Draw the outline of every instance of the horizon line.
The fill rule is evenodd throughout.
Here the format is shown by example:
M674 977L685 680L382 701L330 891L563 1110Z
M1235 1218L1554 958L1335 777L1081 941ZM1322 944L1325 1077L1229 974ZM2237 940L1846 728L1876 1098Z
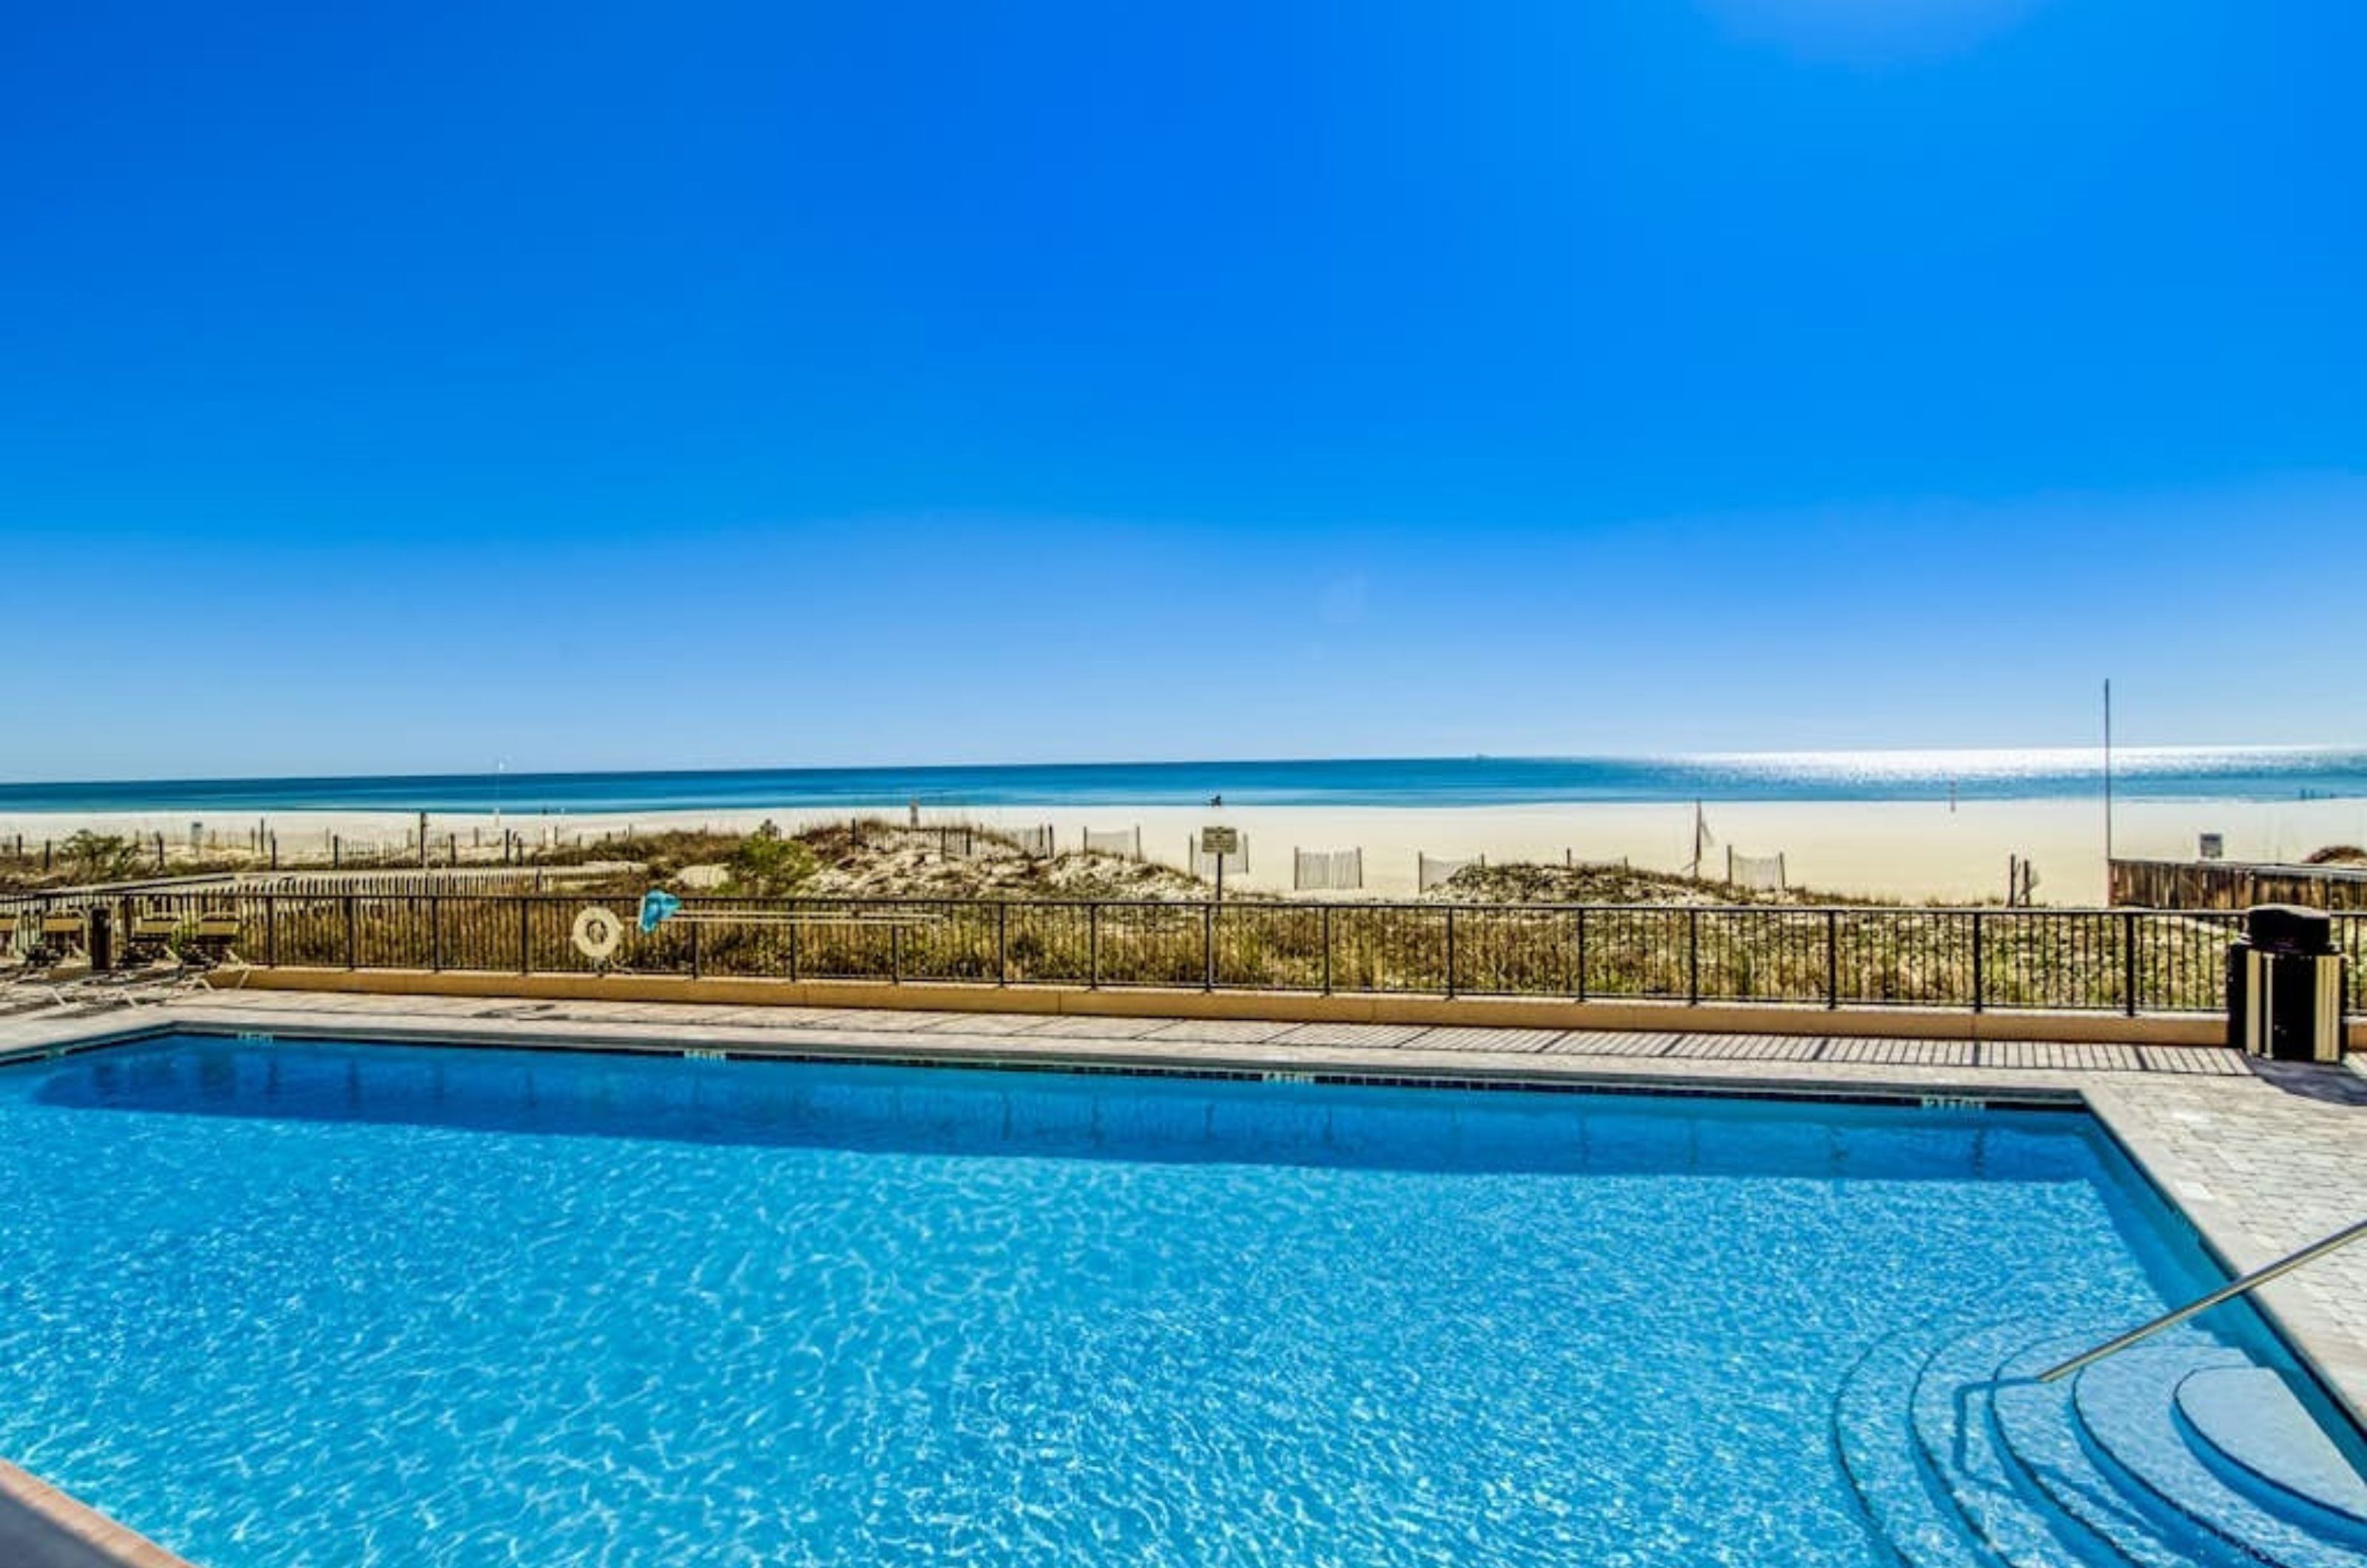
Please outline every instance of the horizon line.
M531 780L625 777L720 777L788 773L915 773L1133 768L1184 768L1454 763L1768 763L1880 759L1925 761L2017 758L2030 761L2101 760L2101 739L2094 743L1974 747L1884 747L1657 752L1469 752L1367 756L1191 757L1009 761L777 763L683 767L575 767L511 771L498 759L492 768L470 771L407 771L0 779L0 792L88 787L337 783L374 780L428 782L502 778ZM2248 755L2367 755L2367 742L2124 744L2112 748L2117 760Z

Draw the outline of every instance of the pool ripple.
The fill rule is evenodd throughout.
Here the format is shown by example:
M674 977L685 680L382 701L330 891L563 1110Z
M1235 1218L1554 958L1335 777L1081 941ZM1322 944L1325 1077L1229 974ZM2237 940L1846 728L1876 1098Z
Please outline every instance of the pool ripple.
M1888 1560L1833 1454L1830 1418L1845 1373L1885 1336L1988 1298L2025 1302L2034 1316L2143 1316L2202 1278L2199 1263L2081 1116L1471 1093L183 1041L0 1076L0 1174L25 1200L0 1216L0 1450L210 1568L334 1564L937 1563L942 1564L1766 1564L1865 1568Z

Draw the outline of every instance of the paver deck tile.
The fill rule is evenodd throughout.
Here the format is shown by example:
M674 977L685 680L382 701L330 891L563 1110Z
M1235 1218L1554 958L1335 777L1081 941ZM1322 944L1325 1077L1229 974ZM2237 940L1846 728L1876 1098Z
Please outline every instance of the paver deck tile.
M978 1015L957 1011L879 1009L844 1010L832 1016L831 1027L864 1029L897 1033L915 1033L939 1028L958 1028L973 1023Z
M1839 1062L1967 1067L1976 1066L1976 1045L1972 1041L1915 1039L1836 1038L1830 1040L1820 1060ZM2013 1065L2041 1066L2048 1064L2033 1063Z
M1656 1057L1670 1054L1676 1046L1680 1037L1674 1033L1598 1031L1570 1031L1546 1048L1551 1054L1623 1057Z
M1515 1052L1535 1052L1543 1050L1560 1038L1563 1032L1554 1030L1497 1027L1436 1027L1426 1030L1405 1043L1410 1047L1428 1050Z
M1290 1045L1331 1045L1386 1048L1404 1045L1424 1031L1417 1025L1337 1023L1308 1023L1295 1027L1284 1034L1274 1037L1274 1043Z
M2143 1068L2151 1072L2199 1076L2242 1077L2249 1074L2243 1054L2236 1050L2187 1046L2141 1045L2135 1048Z
M1814 1061L1823 1054L1828 1042L1823 1036L1795 1036L1762 1034L1704 1034L1684 1037L1677 1049L1684 1055L1718 1060L1767 1061Z
M1213 1019L1209 1020L1184 1020L1163 1024L1143 1038L1157 1040L1184 1040L1215 1043L1254 1043L1273 1040L1296 1027L1288 1022L1265 1021Z
M1134 1040L1151 1033L1168 1021L1153 1018L1108 1017L1093 1015L1044 1016L1028 1028L1015 1032L1020 1038L1064 1038Z
M980 1012L946 1015L922 1026L921 1032L970 1035L1004 1035L1014 1034L1035 1028L1043 1022L1047 1015L1025 1013L999 1013Z

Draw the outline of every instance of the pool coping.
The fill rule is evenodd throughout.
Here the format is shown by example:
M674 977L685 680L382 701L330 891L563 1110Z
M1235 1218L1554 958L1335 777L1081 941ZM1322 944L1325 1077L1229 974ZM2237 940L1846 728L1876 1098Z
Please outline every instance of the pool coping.
M2081 1093L2089 1111L2170 1212L2191 1227L2214 1263L2233 1280L2275 1263L2288 1249L2267 1245L2251 1234L2228 1204L2192 1180L2181 1158L2144 1119L2131 1116L2111 1087ZM2348 1417L2362 1438L2367 1438L2367 1344L2335 1321L2303 1288L2294 1275L2259 1286L2246 1297L2294 1354L2302 1369Z
M2048 1080L2071 1076L2072 1068L1902 1069L1958 1075L1945 1083L1883 1075L1895 1069L1870 1065L1862 1077L1780 1071L1784 1064L1721 1063L1707 1072L1693 1058L1605 1067L1602 1058L1509 1056L1393 1049L1385 1056L1357 1046L1127 1039L1059 1038L1025 1043L1004 1036L894 1035L820 1027L774 1028L541 1021L450 1021L354 1014L318 1023L269 1013L228 1020L210 1013L83 1032L53 1043L0 1048L0 1067L182 1034L267 1042L300 1041L624 1055L751 1062L834 1064L1426 1089L1864 1103L1929 1109L2001 1109L2074 1111L2090 1109L2078 1086Z
M2259 1268L2282 1251L2249 1232L2241 1214L2194 1179L2179 1152L2142 1114L2128 1085L2098 1081L2115 1076L2061 1067L1864 1066L1844 1074L1836 1064L1648 1059L1606 1067L1606 1059L1264 1043L1045 1037L883 1033L808 1025L406 1017L392 1010L299 1019L264 1009L241 1009L210 998L196 1007L142 1008L134 1021L119 1015L67 1019L45 1038L0 1048L0 1066L177 1035L594 1053L784 1063L828 1063L1555 1093L1597 1093L1873 1103L1927 1108L2086 1111L2158 1198L2231 1278ZM2288 1279L2254 1292L2249 1300L2334 1404L2367 1435L2367 1347ZM19 1506L72 1528L86 1555L55 1557L55 1564L116 1564L119 1568L192 1567L35 1478L0 1463L0 1525Z
M0 1460L0 1555L13 1568L196 1568L185 1560L14 1464Z

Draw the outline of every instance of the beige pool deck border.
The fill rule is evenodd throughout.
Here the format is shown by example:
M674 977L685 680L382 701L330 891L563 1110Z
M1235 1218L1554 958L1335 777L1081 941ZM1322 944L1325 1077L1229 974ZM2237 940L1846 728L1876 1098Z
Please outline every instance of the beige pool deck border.
M192 1568L187 1562L14 1465L0 1461L0 1561L12 1568L91 1568L95 1565L112 1565L116 1568Z
M184 1032L286 1039L351 1038L450 1045L1141 1071L1714 1093L2085 1106L2230 1272L2247 1271L2367 1212L2367 1106L2270 1081L2218 1043L2215 1020L2007 1014L1125 990L330 971L255 971L240 989L188 992L159 1003L0 1018L0 1064ZM2255 1302L2355 1421L2367 1427L2367 1257L2339 1254L2263 1289ZM27 1473L0 1462L0 1561L28 1568L190 1568L178 1558ZM2353 1067L2315 1069L2321 1091L2361 1081Z

